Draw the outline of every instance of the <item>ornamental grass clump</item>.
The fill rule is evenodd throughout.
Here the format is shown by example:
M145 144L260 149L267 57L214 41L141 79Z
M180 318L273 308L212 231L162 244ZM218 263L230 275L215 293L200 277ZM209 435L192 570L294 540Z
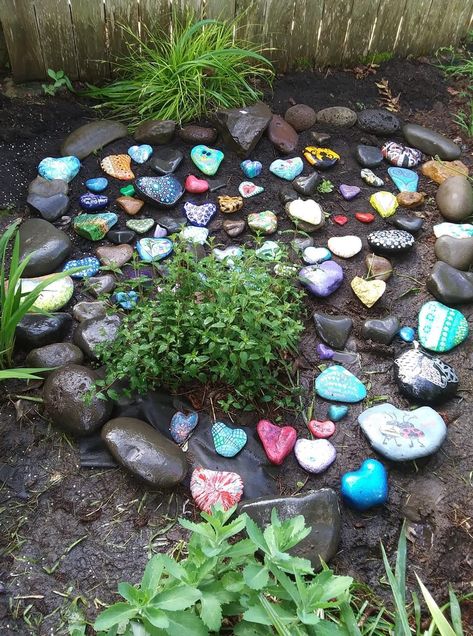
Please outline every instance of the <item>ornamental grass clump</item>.
M229 267L211 254L198 260L182 246L176 245L172 259L166 262L167 276L157 281L157 285L125 318L115 341L102 348L100 356L107 370L105 380L99 384L101 391L113 399L115 392L108 388L117 380L124 380L130 390L142 393L160 387L172 390L201 383L218 387L220 395L225 395L224 408L252 408L260 402L273 402L281 405L294 396L290 371L303 327L302 292L287 278L276 276L270 264L257 259L253 250L246 252Z
M217 107L229 108L247 105L258 100L263 95L258 84L271 82L274 75L272 64L262 53L263 49L238 37L240 18L229 22L207 19L194 22L193 13L188 13L181 19L174 13L171 31L158 30L152 33L146 30L140 36L124 25L123 34L128 40L128 53L114 63L119 79L104 87L89 86L84 94L100 102L98 108L106 109L114 116L133 126L147 119L175 120L180 122L198 119Z

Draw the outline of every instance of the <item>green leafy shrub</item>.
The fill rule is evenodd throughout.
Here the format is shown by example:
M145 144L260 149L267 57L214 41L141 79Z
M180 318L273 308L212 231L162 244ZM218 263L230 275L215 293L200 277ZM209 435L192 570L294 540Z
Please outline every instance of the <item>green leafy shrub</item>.
M172 119L177 121L198 119L216 107L238 107L257 101L262 94L256 83L260 81L271 82L274 74L271 63L262 55L261 48L238 38L239 19L229 22L222 22L215 20L201 20L195 23L191 13L180 19L175 12L172 21L172 31L147 32L141 37L128 28L123 26L124 36L129 39L127 55L118 60L115 65L120 79L104 87L89 86L86 95L101 102L98 108L104 108L126 123L135 125L146 119Z
M288 278L276 276L268 264L258 259L253 251L247 251L232 269L211 255L198 260L182 246L176 244L173 258L166 262L167 276L157 282L158 287L126 316L115 341L101 348L100 356L107 369L105 381L98 386L109 387L116 380L127 380L131 391L144 392L162 386L175 389L189 383L212 383L232 396L225 406L251 409L253 404L262 401L282 402L292 391L287 385L290 365L289 354L296 354L300 334L304 329L301 318L303 312L302 293ZM109 398L115 393L108 391Z

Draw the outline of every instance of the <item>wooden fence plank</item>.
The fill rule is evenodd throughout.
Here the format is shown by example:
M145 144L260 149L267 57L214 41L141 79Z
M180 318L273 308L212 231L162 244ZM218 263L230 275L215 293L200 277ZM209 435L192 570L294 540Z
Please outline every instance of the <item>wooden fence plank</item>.
M349 26L349 21L353 6L355 0L347 0L340 2L324 2L324 10L322 18L322 30L320 40L318 44L317 55L318 59L322 65L333 66L340 64L343 58L343 53L345 40Z
M156 33L159 29L168 32L170 23L171 9L168 0L140 0L139 9L139 18L142 25L142 36L146 41L146 31L148 30L152 33Z
M378 10L375 29L372 35L368 55L379 53L391 53L394 48L399 24L405 12L406 5L414 0L382 0L378 6Z
M426 27L424 20L430 10L432 0L416 0L416 2L411 1L407 3L403 18L403 22L394 49L395 52L401 55L415 54L421 50L421 42L424 31ZM412 35L417 32L419 37L416 38Z
M206 17L213 19L233 20L235 16L236 0L207 0L206 11Z
M264 2L256 0L236 0L235 14L239 16L243 16L241 26L238 30L238 36L242 39L246 39L252 42L267 46L267 42L264 42L263 32L264 28Z
M77 57L79 79L84 80L91 78L95 80L100 80L110 76L110 68L106 46L105 19L104 6L102 2L90 2L90 0L71 0L71 11Z
M375 26L379 5L384 0L355 0L353 4L347 35L343 52L343 62L347 64L351 63L355 60L364 60L368 53L372 33Z
M172 0L172 9L177 11L181 15L190 10L194 12L195 18L197 20L201 19L203 15L204 11L204 0Z
M318 65L317 58L318 37L322 30L322 18L324 6L324 0L296 0L295 4L294 19L294 26L291 39L286 45L287 55L293 68L303 70L310 69Z
M78 79L78 70L77 57L70 8L68 0L35 0L34 4L43 54L44 63L46 69L50 68L56 71L63 70L72 79Z
M2 24L11 67L15 81L19 82L29 80L45 78L45 69L34 8L29 0L0 0L0 20Z
M106 28L108 33L109 53L109 58L112 63L112 72L113 70L113 61L125 55L128 49L127 44L131 39L123 30L120 25L127 25L134 33L138 34L139 30L139 6L137 0L106 0L104 5L105 11Z
M285 72L288 67L289 60L287 52L287 47L292 38L292 28L294 13L294 0L265 0L264 5L262 38L261 43L271 49L267 55L276 66L279 72Z

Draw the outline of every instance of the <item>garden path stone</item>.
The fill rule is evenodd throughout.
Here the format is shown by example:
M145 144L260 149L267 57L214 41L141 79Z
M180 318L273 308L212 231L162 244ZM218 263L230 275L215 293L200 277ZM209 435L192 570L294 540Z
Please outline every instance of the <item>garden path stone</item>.
M73 306L73 318L79 322L82 322L89 319L96 318L101 318L106 315L107 307L106 303L99 301L82 301Z
M178 135L183 142L192 145L197 145L201 144L206 145L211 145L217 140L217 129L210 127L204 127L192 124L189 124L178 130Z
M65 337L69 331L72 324L72 317L67 313L57 313L49 315L31 313L25 315L18 324L15 330L16 341L22 348L28 350L59 342Z
M213 121L221 134L226 146L238 154L241 158L246 158L254 149L267 127L271 119L271 111L269 107L262 102L257 102L255 105L239 108L223 109L217 110L213 116Z
M347 341L353 326L353 322L351 318L344 316L334 316L318 313L314 313L313 316L316 331L318 335L326 344L335 349L343 349Z
M169 143L174 136L176 126L176 122L172 120L149 120L140 124L136 129L133 136L136 141L143 144L159 145Z
M351 127L357 122L357 116L355 112L349 108L342 106L333 106L321 110L317 112L317 123L321 123L337 127Z
M467 177L461 176L455 176L447 179L439 186L436 196L436 202L443 217L449 221L456 222L463 221L473 213L473 190Z
M71 343L65 342L46 345L34 349L27 355L25 363L26 367L43 368L48 368L61 367L72 364L81 365L83 361L83 353L79 348ZM43 375L48 375L53 371L45 371Z
M402 215L396 215L392 222L394 226L398 229L410 232L412 234L414 234L421 230L424 222L422 218L416 217L409 217Z
M473 264L473 237L465 238L456 238L445 235L437 239L435 245L435 254L438 260L442 261L459 270L468 271Z
M473 302L473 273L458 270L442 261L437 261L432 269L431 273L426 282L426 286L428 290L436 299L448 305L453 305Z
M362 334L364 338L381 344L388 345L390 344L398 332L400 327L400 323L398 318L394 316L389 316L383 319L369 319L364 322L362 329Z
M184 157L181 151L171 148L166 148L162 149L158 149L150 160L148 165L150 166L152 170L161 175L171 174L171 173L175 172L181 163Z
M54 272L69 255L72 247L71 241L67 235L47 221L42 219L28 219L22 223L19 230L20 248L20 259L22 260L30 255L30 260L24 271L24 277L33 277L42 276Z
M420 150L427 155L437 156L442 160L454 160L458 159L461 153L460 147L451 140L437 132L431 129L412 123L407 123L402 127L402 132L408 144Z
M394 114L384 109L365 109L360 112L357 117L358 121L358 126L365 131L373 134L385 136L391 135L397 132L400 128L400 121Z
M355 151L355 157L358 163L362 166L366 168L370 168L379 166L383 161L383 156L380 149L375 146L370 146L361 144L357 144Z
M279 152L283 154L290 154L294 152L297 147L298 141L298 135L292 126L279 115L273 115L269 124L267 131L267 135L270 141Z
M121 318L117 315L106 315L108 316L87 319L81 322L76 329L74 333L74 342L84 353L89 359L97 359L97 348L105 343L113 341L116 337L121 324Z
M64 141L61 146L61 154L64 156L75 156L82 160L92 153L102 148L115 140L125 137L128 133L126 126L116 121L106 120L97 120L84 125L73 131Z
M27 203L30 208L31 209L39 214L45 220L51 222L56 220L65 214L69 207L70 202L69 197L62 193L58 193L51 196L45 197L35 194L30 194L27 198Z
M296 104L296 105L289 107L284 116L285 120L298 132L302 132L311 128L315 124L317 116L313 108L304 104Z
M95 297L112 292L116 285L115 277L111 274L105 274L100 276L92 277L88 280L88 289Z

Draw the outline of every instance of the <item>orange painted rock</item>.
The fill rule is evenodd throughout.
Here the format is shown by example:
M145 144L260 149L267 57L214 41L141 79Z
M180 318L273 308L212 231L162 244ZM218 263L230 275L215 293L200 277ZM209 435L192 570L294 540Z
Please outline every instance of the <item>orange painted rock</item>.
M130 180L135 178L135 176L131 169L131 157L127 154L122 154L118 155L110 155L104 158L101 162L101 169L107 174L117 179L124 180Z
M425 200L425 193L421 192L408 192L404 191L399 193L396 197L398 203L401 207L408 208L415 208L419 207L423 205Z
M422 174L438 184L440 184L448 178L452 176L468 176L469 170L467 166L460 160L448 161L444 161L440 162L435 160L430 160L422 165L421 168Z
M144 204L142 200L132 197L128 196L122 196L115 199L120 208L124 210L126 214L133 216L139 213Z

